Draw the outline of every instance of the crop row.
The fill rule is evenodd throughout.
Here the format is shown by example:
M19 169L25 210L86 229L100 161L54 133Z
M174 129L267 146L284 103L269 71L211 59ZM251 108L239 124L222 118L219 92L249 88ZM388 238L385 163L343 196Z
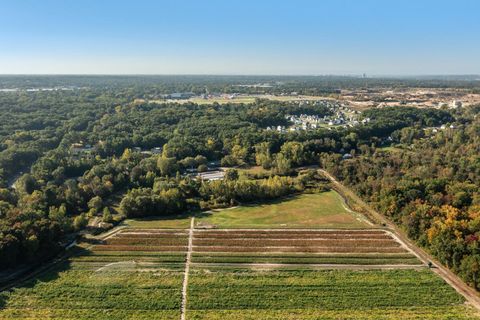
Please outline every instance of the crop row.
M198 229L194 231L196 235L222 235L226 234L231 235L267 235L265 236L274 235L283 235L287 234L294 235L306 236L319 234L326 235L346 235L344 236L353 235L351 236L360 235L379 235L388 234L383 230L319 230L291 230L287 229L281 230L244 230L240 229L234 230L220 230L216 229L206 230L200 230Z
M92 249L96 251L148 251L175 252L179 252L186 251L187 247L185 246L154 246L126 245L94 245Z
M350 247L396 247L401 245L392 239L388 240L342 240L338 239L334 240L329 239L325 240L309 239L292 239L284 240L262 239L234 239L202 240L194 239L193 244L195 246L240 246L259 247L282 246L307 247L329 246Z
M237 239L239 238L246 239L250 238L255 239L268 239L272 238L283 239L301 239L316 238L339 239L391 239L390 235L384 233L380 234L366 234L362 233L354 234L345 234L323 233L300 234L282 233L269 233L257 234L247 233L249 234L237 233L232 234L230 233L199 233L195 232L194 237L198 239Z
M58 307L54 308L46 307L44 308L38 307L30 309L18 308L6 308L0 310L0 318L4 320L13 319L31 319L51 319L74 320L94 320L117 319L155 320L178 320L180 317L180 310L162 310L158 309L150 310L142 310L128 309L118 306L118 308L103 309L99 308L95 309L91 308L84 309L78 308L75 309Z
M413 255L410 253L341 253L313 253L291 252L276 253L254 252L200 252L196 251L192 253L192 256L199 256L206 255L214 257L218 256L241 257L269 257L276 258L293 257L291 258L300 257L313 257L336 258L354 258L377 259L384 258L388 259L392 259L411 258ZM170 255L172 253L162 253Z
M139 233L130 233L124 232L126 233L120 233L115 236L117 238L171 238L169 239L174 238L174 239L179 238L188 238L188 234L180 233L143 233L145 232Z
M131 256L127 255L121 256L116 256L94 255L89 256L83 256L75 257L70 260L80 262L102 262L107 263L112 262L131 261L154 262L181 262L185 260L185 255L175 255L153 256Z
M188 238L121 238L115 237L109 239L105 241L105 244L112 245L188 245Z
M140 251L100 251L90 250L89 252L74 258L83 257L93 257L91 256L100 257L102 256L107 257L153 257L174 256L178 256L185 257L186 252L160 252L144 251L146 252Z
M182 229L159 229L151 228L153 229L145 228L128 228L120 231L119 233L146 233L155 234L153 233L160 234L188 234L188 230Z
M311 246L297 247L287 246L283 247L279 246L275 247L262 247L240 246L194 246L192 251L201 252L274 252L278 253L285 252L296 252L339 253L404 253L408 251L403 248L398 246L388 247L356 247L322 246Z
M365 265L398 265L402 264L411 265L416 265L420 264L419 260L412 256L408 258L366 258L334 257L256 257L234 257L226 255L224 256L193 255L192 262L197 263L268 263L291 264L342 264Z
M145 262L123 261L109 263L105 264L106 263L93 262L73 261L70 265L71 270L82 270L86 271L89 270L95 272L111 272L115 271L128 272L135 272L140 271L144 272L148 271L167 270L182 270L186 267L184 262Z
M343 235L332 235L318 234L305 236L301 235L292 235L288 234L282 235L266 235L262 236L250 235L231 235L225 234L223 235L214 235L210 236L204 235L200 236L194 235L194 239L206 240L241 239L263 240L278 239L290 239L294 240L299 239L327 239L336 240L334 239L343 240L387 240L392 239L389 235L385 234L371 235L357 235L353 236Z

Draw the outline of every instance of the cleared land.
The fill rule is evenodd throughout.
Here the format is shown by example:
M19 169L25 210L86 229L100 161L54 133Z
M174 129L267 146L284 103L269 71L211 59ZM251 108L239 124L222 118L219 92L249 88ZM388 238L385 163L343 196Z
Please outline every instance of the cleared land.
M168 219L130 220L125 223L125 227L98 242L74 249L76 254L37 277L21 284L10 291L0 293L0 319L180 319L182 315L182 301L186 301L185 308L185 319L387 319L480 319L476 313L454 289L424 265L390 231L370 227L344 206L341 198L333 192L313 195L305 195L270 204L225 210L209 215L199 215L195 218L234 228L228 229L190 229L190 215L183 215ZM238 229L246 224L250 228ZM187 266L187 251L190 258ZM187 289L184 296L181 288Z
M209 97L210 98L195 97L188 99L178 99L156 100L149 100L149 102L158 103L170 102L181 103L194 103L202 105L207 105L216 103L221 104L225 104L240 103L249 104L253 103L258 99L266 99L276 101L309 101L330 100L334 100L328 97L316 96L294 95L277 96L273 95L238 95L234 97L223 96ZM134 101L140 103L145 101L144 99L137 99Z
M210 214L205 214L196 218L197 225L213 225L219 228L318 228L363 228L369 226L362 216L354 214L348 210L344 204L343 199L334 191L330 191L317 194L305 194L288 198L265 204L259 204L247 205L234 208L211 212Z

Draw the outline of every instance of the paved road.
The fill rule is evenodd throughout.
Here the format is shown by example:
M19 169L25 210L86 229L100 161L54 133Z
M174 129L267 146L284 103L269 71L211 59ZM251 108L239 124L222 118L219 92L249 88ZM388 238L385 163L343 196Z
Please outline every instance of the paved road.
M471 305L480 310L480 298L478 293L472 288L466 284L457 276L447 268L440 264L438 261L425 251L413 244L407 236L393 223L371 208L361 199L357 195L340 183L329 173L322 169L318 169L328 178L341 190L345 190L353 200L362 205L374 219L382 224L394 234L402 242L407 245L412 252L419 257L419 259L425 263L431 262L436 266L431 270L436 273L448 283L459 293L465 297L465 298Z

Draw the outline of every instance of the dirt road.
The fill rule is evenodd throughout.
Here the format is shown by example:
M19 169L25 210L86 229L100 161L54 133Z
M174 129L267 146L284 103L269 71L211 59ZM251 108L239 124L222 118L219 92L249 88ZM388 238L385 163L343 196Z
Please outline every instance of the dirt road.
M194 221L194 217L192 217L191 220L189 232L188 247L188 249L185 263L184 278L182 287L182 291L181 314L181 320L186 320L187 296L188 282L191 259L193 244L193 239L194 227L195 223Z

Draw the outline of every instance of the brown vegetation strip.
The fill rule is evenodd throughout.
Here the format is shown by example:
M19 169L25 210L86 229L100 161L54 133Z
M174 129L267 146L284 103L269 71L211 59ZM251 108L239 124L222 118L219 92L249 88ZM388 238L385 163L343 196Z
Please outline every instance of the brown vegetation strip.
M151 238L144 239L140 238L112 238L105 241L105 244L112 245L187 245L189 239L175 238L157 238L159 239Z
M142 246L122 245L94 245L92 249L96 251L158 251L173 252L177 252L186 251L187 247L185 246Z
M226 252L224 253L233 252L273 252L277 253L288 252L301 252L306 253L310 252L341 253L404 253L408 251L403 248L398 246L392 247L338 247L332 246L324 247L304 246L306 247L290 246L277 246L273 247L269 246L260 247L242 246L239 247L235 246L194 246L194 252Z
M351 236L360 235L383 235L388 233L382 230L316 230L315 231L309 230L301 231L303 230L290 230L286 229L284 230L276 230L272 231L262 230L234 230L230 231L214 230L195 230L195 236L212 235L237 235L235 234L244 235L288 235L314 235L318 234L333 235L353 235Z
M298 241L317 241L321 240L330 241L343 241L347 242L366 241L380 242L383 241L396 241L391 237L381 237L375 238L364 236L366 237L359 237L355 238L345 237L340 238L326 236L318 237L284 237L279 235L274 237L262 237L258 238L252 237L218 237L208 238L204 237L200 238L194 238L196 242L203 241L219 242L228 241L280 241L280 240L293 242Z
M120 233L115 236L118 238L183 238L188 239L188 235L181 233Z
M269 239L273 238L284 239L297 239L314 238L337 239L391 239L392 237L387 234L357 234L353 235L335 234L324 234L319 233L315 234L302 235L294 234L206 234L198 235L196 234L194 238L199 239L234 239L238 238L251 239Z
M335 239L319 240L297 239L275 240L268 239L252 240L248 239L244 240L232 240L228 239L216 240L202 240L194 239L194 246L207 246L211 245L216 246L247 246L254 247L277 246L293 246L298 247L321 246L351 247L398 247L401 245L392 239L390 240L343 240Z
M181 233L187 235L188 235L188 230L180 229L158 229L138 228L128 228L123 230L122 229L121 233L137 233L141 232L150 233Z

